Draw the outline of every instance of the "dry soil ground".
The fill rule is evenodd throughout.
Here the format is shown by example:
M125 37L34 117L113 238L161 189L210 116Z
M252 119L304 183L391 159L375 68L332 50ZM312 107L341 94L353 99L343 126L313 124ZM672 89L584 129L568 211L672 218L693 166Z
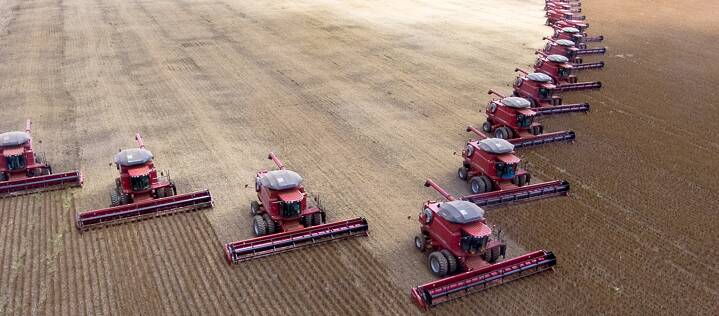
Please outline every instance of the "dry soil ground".
M422 202L437 195L421 186L424 177L433 177L457 193L466 190L454 177L466 124L480 124L488 87L507 87L515 66L530 63L543 35L542 1L322 1L225 1L1 0L0 5L0 95L3 113L0 130L17 129L26 117L33 117L38 144L58 170L80 168L87 178L85 188L0 200L0 314L171 313L296 313L401 314L416 312L408 298L408 288L432 279L421 256L410 245L418 226L414 218ZM716 156L719 145L706 131L717 130L717 65L707 62L717 57L717 5L706 1L586 1L592 32L608 35L608 69L584 76L606 82L604 91L580 96L593 103L593 113L546 121L550 128L574 128L580 136L576 143L523 152L538 179L566 178L573 183L573 196L489 211L490 220L511 233L514 253L539 247L554 250L561 260L557 270L439 307L437 313L630 313L717 313L718 292ZM365 215L371 222L371 236L228 267L222 259L220 243L251 236L247 206L253 197L252 180L255 170L272 165L265 157L270 148L304 176L309 190L320 194L334 219ZM168 217L80 234L70 225L75 211L105 206L116 169L108 164L118 148L132 146L132 133L141 130L160 167L170 169L182 192L209 187L218 205L212 210Z

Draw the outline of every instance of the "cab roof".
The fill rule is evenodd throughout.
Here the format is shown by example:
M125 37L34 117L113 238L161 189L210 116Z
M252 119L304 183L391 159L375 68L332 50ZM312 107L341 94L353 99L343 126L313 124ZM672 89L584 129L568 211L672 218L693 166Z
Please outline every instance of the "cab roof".
M580 33L580 30L576 28L572 27L564 27L563 29L562 27L562 32L569 33L573 34Z
M527 108L531 107L531 103L527 100L523 98L517 97L507 97L502 99L502 103L506 106L513 108L520 109Z
M561 39L556 41L557 44L563 46L575 46L575 42L569 40L563 39Z
M527 75L527 78L532 81L544 83L547 83L552 82L552 78L549 76L543 73L538 73L534 72L536 73L531 73Z
M475 204L468 201L460 200L454 200L440 203L438 213L444 219L452 223L461 224L466 224L478 221L484 219L484 210Z
M289 170L274 170L266 173L260 177L260 181L263 186L275 191L291 189L295 188L302 184L303 178L297 173L293 171Z
M487 138L476 142L481 150L494 154L505 154L513 152L515 146L503 139L497 138Z
M145 164L153 159L153 154L148 150L141 148L136 148L132 149L126 149L122 151L115 155L115 163L119 165L127 167L131 166L135 166Z
M569 59L567 57L560 55L555 54L547 56L547 60L548 60L555 63L565 63L569 62Z
M0 147L5 147L22 145L30 140L30 136L27 132L16 131L14 132L8 132L0 134Z

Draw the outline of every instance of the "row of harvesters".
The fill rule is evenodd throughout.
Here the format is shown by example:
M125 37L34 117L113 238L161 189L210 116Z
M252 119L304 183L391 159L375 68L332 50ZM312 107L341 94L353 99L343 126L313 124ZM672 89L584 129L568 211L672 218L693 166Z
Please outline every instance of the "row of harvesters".
M304 188L302 177L294 171L288 170L273 152L268 157L276 163L278 170L262 170L256 174L255 185L258 200L249 204L253 222L252 227L256 238L225 244L227 262L234 263L325 242L357 236L368 236L368 224L365 218L357 218L326 224L326 213L317 197L310 201ZM141 136L138 132L135 136L137 147L119 151L113 159L119 174L110 193L110 207L76 213L75 226L81 231L137 220L212 207L214 202L209 190L178 194L177 188L168 171L158 171L153 163L154 156L145 146ZM22 132L9 132L0 134L0 150L5 158L0 161L0 193L11 196L67 187L82 186L83 178L79 171L53 174L50 165L45 163L44 155L34 152L30 131L31 124L28 119L26 130Z
M110 193L110 208L83 212L76 215L76 227L81 231L95 227L175 213L184 210L198 209L212 206L212 198L208 190L186 194L177 195L175 184L169 179L169 173L165 176L163 172L158 173L154 166L152 153L145 148L141 136L137 133L136 138L139 148L122 150L115 157L115 164L120 173L115 182L115 188ZM84 179L80 171L76 171L54 174L50 165L46 162L45 155L34 152L31 134L31 121L28 119L25 131L14 131L0 134L0 151L5 159L0 159L0 196L7 197L72 187L82 187Z
M573 131L545 132L545 127L536 119L545 116L576 112L589 112L589 103L563 104L562 93L601 89L602 82L579 82L577 72L593 69L603 69L604 62L584 63L584 56L605 54L607 48L589 48L588 43L602 42L603 36L590 37L585 31L588 27L579 0L545 0L547 24L555 30L543 50L535 52L538 56L532 72L517 68L518 75L514 83L511 97L489 89L489 94L493 95L485 110L486 118L480 129L470 126L465 131L475 133L476 139L468 140L462 154L463 162L457 173L458 177L468 184L470 195L454 196L429 179L424 183L440 193L447 201L427 201L419 214L420 234L415 237L415 247L428 255L428 267L434 275L442 279L413 288L411 292L415 303L422 308L427 309L443 302L520 278L551 269L556 263L556 257L551 251L539 250L504 260L507 250L501 231L489 226L486 221L484 208L537 199L568 194L570 187L568 182L562 180L531 184L531 174L515 154L515 149L558 142L571 142L577 137Z

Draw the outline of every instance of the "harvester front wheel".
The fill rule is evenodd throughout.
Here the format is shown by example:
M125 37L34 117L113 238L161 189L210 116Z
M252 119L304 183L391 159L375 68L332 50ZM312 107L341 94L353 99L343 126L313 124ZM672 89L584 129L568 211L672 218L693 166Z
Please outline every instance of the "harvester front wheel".
M445 257L441 252L436 251L429 254L429 265L432 273L439 277L443 277L447 275L449 266L448 268L449 263Z
M121 199L119 193L115 190L114 190L110 192L110 196L111 206L117 206L121 205Z
M258 215L260 212L260 206L259 202L255 201L252 201L250 207L250 214L253 216Z
M312 214L311 217L312 225L314 226L323 224L322 218L322 214L319 212Z
M495 138L506 139L504 140L512 138L513 133L512 132L509 128L505 127L499 127L501 128L497 128L495 132Z
M7 181L7 176L3 173L0 172L0 181Z
M441 251L441 252L447 260L448 264L448 273L450 274L454 273L457 269L457 260L455 256L449 251L445 249Z
M465 167L460 167L458 170L458 177L462 180L466 181L468 176L468 169Z
M535 125L537 126L533 126L531 129L532 134L536 136L541 135L543 132L543 127L540 125Z
M470 182L470 191L474 194L478 194L486 192L491 191L491 181L490 183L486 177L487 176L482 176L478 177L473 177Z
M132 203L132 199L130 195L126 194L120 193L120 201L121 205L124 205Z
M263 218L266 224L266 228L267 234L274 234L276 231L276 225L275 223L269 215L270 214L265 213L261 215Z
M259 237L267 234L267 226L265 221L263 217L259 215L255 215L253 218L253 230L255 235Z

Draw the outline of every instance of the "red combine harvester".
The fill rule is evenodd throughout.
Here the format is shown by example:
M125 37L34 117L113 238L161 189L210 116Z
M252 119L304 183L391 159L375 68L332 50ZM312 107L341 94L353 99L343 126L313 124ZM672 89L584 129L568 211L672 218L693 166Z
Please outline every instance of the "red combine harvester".
M567 63L572 66L572 74L578 71L587 70L602 69L605 65L604 61L602 61L591 63L573 63L567 59ZM547 57L550 56L542 51L536 50L535 54L539 55L534 65L535 69L542 67L543 63L550 62ZM561 55L554 55L558 56L567 57Z
M82 186L83 178L80 172L76 171L54 174L50 165L46 163L44 154L34 152L31 134L31 121L27 119L25 131L8 132L0 134L0 152L3 156L0 160L0 196L14 196L64 188Z
M569 3L554 1L545 1L545 6L544 10L546 11L555 10L564 10L569 11L573 13L578 13L582 12L582 10L581 3L577 2L573 3Z
M315 199L316 206L310 207L307 200L307 195L302 184L303 180L301 176L295 172L287 169L274 153L270 153L268 159L273 160L279 169L271 171L262 170L256 174L255 188L259 201L253 201L250 206L250 212L253 217L253 230L256 238L224 244L226 260L231 264L305 247L336 240L368 235L368 224L366 218L358 218L325 224L326 214L320 205L319 200Z
M547 10L545 15L547 19L546 21L546 25L552 25L560 21L586 21L586 16L579 14L573 10L558 9L554 9L550 8L551 9Z
M558 94L563 91L553 84L553 79L549 76L543 73L530 73L525 75L523 74L518 76L513 84L514 89L512 95L516 97L524 98L530 101L532 108L541 111L544 115L552 113L560 113L582 111L589 111L589 103L583 103L562 105L562 99Z
M119 152L114 159L116 167L120 172L120 176L115 179L115 187L110 193L110 208L82 212L76 215L76 227L82 231L101 226L106 226L125 222L166 215L184 211L196 210L213 206L213 200L209 190L177 195L175 183L170 179L169 171L165 177L165 172L158 173L153 162L153 154L145 148L141 135L137 133L135 137L139 148L126 149Z
M550 38L544 37L544 39L548 41L544 49L544 54L549 55L555 54L563 56L569 59L569 62L582 64L583 60L581 56L592 55L602 55L606 53L606 47L599 48L583 49L577 48L573 41L561 39L556 41Z
M428 265L433 274L442 279L413 288L411 294L416 304L425 310L447 301L484 290L488 288L551 269L556 265L556 257L551 251L539 250L517 257L499 262L499 257L505 258L506 245L501 236L501 232L494 231L488 226L484 217L484 210L475 204L465 200L456 198L428 179L424 186L431 186L446 198L448 202L427 201L418 217L421 234L415 237L415 245L417 249L428 254Z
M558 40L563 39L572 41L576 43L578 48L587 48L586 44L591 43L602 42L604 38L603 36L588 37L585 33L582 33L579 29L572 27L562 27L560 28L555 28L555 31L552 37L553 40Z
M506 140L497 138L486 138L479 140L469 140L462 152L463 162L457 174L460 179L469 183L470 191L476 195L492 192L506 192L519 193L525 191L525 187L533 187L528 190L538 186L556 185L556 182L548 182L529 186L531 177L528 171L520 165L520 159L514 155L514 146Z
M466 128L468 132L474 132L483 139L488 137L484 133L493 133L495 137L507 140L517 148L533 146L560 141L570 141L576 138L574 131L564 131L544 134L544 128L541 123L535 122L534 118L543 114L547 115L563 113L546 111L543 110L554 110L566 108L566 112L588 111L588 107L579 109L570 107L562 106L539 108L532 109L529 101L523 98L515 97L505 97L489 89L489 93L497 96L500 98L493 98L489 103L485 111L487 116L487 120L482 126L483 133L471 127Z
M536 63L534 71L537 73L542 73L551 77L556 90L560 93L573 92L587 90L596 90L601 89L602 85L601 81L585 82L578 82L578 78L573 73L574 68L566 57L559 55L549 55L541 62ZM520 72L526 75L530 74L528 72L520 68L515 68L515 72Z

